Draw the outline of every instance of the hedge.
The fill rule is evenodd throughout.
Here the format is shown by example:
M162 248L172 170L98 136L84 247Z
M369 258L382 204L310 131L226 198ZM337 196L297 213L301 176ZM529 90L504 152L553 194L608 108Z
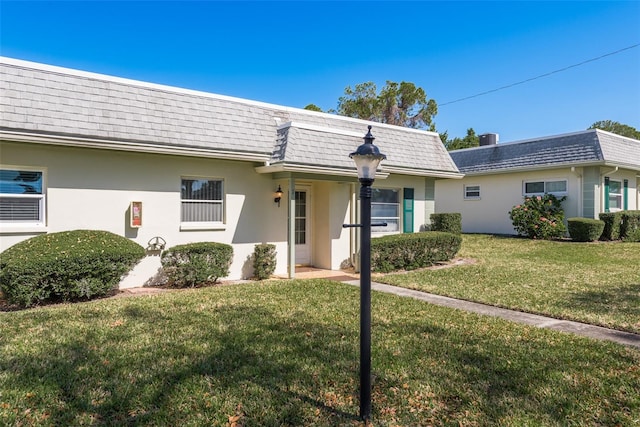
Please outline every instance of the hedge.
M622 211L622 222L620 228L620 234L622 239L626 241L640 242L640 210L628 210L626 211Z
M599 240L616 240L620 239L620 228L622 221L622 212L611 212L607 213L600 213L598 218L605 223L603 232Z
M229 270L233 257L233 247L227 244L212 242L200 242L174 246L168 249L161 254L161 262L170 286L181 287L192 287L216 282L221 277L229 276Z
M144 248L129 239L106 231L90 230L74 230L40 235L21 242L5 250L0 257L0 289L10 303L24 308L48 302L85 300L108 295L116 290L122 276L130 270L145 254Z
M461 234L462 230L461 221L461 213L433 213L430 215L431 223L431 231L437 231L446 232L456 234Z
M570 218L567 220L568 224L568 231L572 240L580 242L591 242L599 239L604 229L605 225L604 221L588 218Z
M636 210L627 210L623 211L604 213L600 213L599 218L605 222L605 227L600 240L613 240L640 241L640 211Z
M274 272L276 267L276 248L274 244L257 244L254 248L253 260L254 274L257 280L262 280L268 279Z
M390 235L371 239L371 270L377 272L387 272L401 270L411 270L430 266L440 262L452 259L459 252L462 242L462 237L457 234L435 231L417 233Z

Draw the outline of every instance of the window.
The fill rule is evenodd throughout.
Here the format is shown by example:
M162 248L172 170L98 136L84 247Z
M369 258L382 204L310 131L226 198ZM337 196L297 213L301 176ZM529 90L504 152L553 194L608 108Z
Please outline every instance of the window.
M371 211L372 215L372 223L386 222L387 226L372 227L372 232L399 232L399 191L396 189L386 189L372 188L372 195Z
M623 210L622 201L622 185L621 181L609 180L609 192L608 197L609 203L608 205L610 210L612 211Z
M26 170L3 168L0 171L0 223L20 225L45 225L45 199L43 177L43 171Z
M555 181L540 181L524 182L524 195L542 195L546 193L557 195L565 195L567 191L567 180L559 180Z
M467 199L480 199L480 186L478 185L465 185L464 188L464 198Z
M223 180L217 179L201 179L183 178L181 186L181 222L186 223L223 223L224 219L223 186Z

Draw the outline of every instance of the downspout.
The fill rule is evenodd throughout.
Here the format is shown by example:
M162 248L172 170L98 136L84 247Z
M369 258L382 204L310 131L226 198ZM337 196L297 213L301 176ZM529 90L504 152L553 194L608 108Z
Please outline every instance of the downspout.
M577 172L576 173L576 169L573 165L571 168L571 172L577 177L579 183L578 202L578 214L579 218L584 216L583 195L583 191L584 193L582 174Z

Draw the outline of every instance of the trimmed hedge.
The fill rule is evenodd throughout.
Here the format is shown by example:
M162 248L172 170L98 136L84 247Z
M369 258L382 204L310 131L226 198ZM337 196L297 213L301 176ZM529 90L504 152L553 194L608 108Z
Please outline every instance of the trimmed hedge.
M446 232L456 234L461 234L462 230L461 221L461 213L433 213L430 215L431 223L431 231L437 231Z
M620 229L620 233L623 240L627 241L638 242L640 241L640 210L628 210L626 211L622 211L622 221Z
M214 242L200 242L174 246L162 253L161 262L170 286L181 287L192 287L209 283L214 283L221 277L229 276L229 270L233 257L233 249L231 245Z
M568 231L572 240L580 242L591 242L599 239L604 229L605 225L604 221L595 219L574 217L567 220L568 224Z
M636 242L640 241L640 211L636 210L625 210L627 211L622 211L606 213L600 213L599 218L605 222L605 227L600 240L621 240Z
M14 245L3 252L0 257L0 289L10 303L24 308L48 302L86 300L107 295L115 291L123 275L129 271L146 254L143 247L128 239L110 232L93 230L75 230L37 236Z
M610 212L608 213L599 213L599 219L603 221L605 224L603 232L599 240L620 240L620 229L622 221L622 212Z
M254 274L258 280L264 280L269 278L274 273L276 266L276 248L274 244L256 244L254 250L253 260Z
M371 270L377 272L389 272L399 270L412 270L430 266L440 262L452 259L460 249L462 242L462 237L458 234L434 231L415 233L390 235L371 239Z

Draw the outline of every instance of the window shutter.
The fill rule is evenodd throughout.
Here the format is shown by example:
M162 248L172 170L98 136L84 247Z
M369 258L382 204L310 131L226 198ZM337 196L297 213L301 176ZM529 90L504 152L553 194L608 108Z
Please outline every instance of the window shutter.
M623 208L624 210L628 210L628 179L624 179L623 184Z
M414 215L414 188L403 188L403 233L413 233Z
M604 182L604 209L605 213L610 211L609 190L609 177L605 177Z

